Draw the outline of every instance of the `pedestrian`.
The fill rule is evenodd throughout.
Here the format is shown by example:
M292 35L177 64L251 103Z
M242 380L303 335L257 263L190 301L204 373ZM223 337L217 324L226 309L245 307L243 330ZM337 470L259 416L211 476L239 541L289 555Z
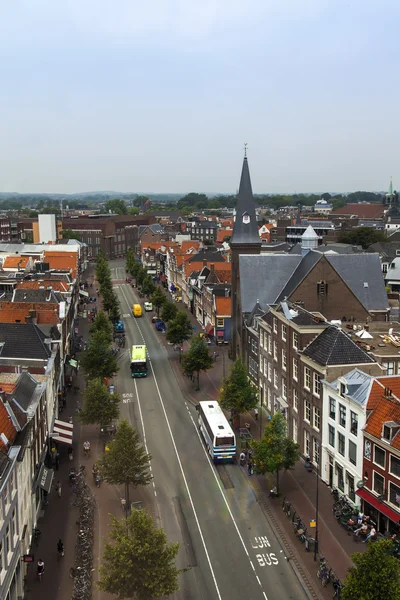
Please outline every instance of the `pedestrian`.
M73 449L70 445L68 448L68 457L71 462L73 459ZM72 417L71 418L72 420Z
M253 473L253 465L250 459L248 462L248 474L250 477Z
M243 450L240 454L240 465L243 466L245 465L246 460L246 456Z
M258 419L258 415L259 413L258 408L255 408L254 411L255 420L257 421Z
M64 548L63 542L60 538L57 544L57 549L59 557L63 557L65 553Z
M55 487L57 493L60 498L61 498L62 486L60 481L58 481Z

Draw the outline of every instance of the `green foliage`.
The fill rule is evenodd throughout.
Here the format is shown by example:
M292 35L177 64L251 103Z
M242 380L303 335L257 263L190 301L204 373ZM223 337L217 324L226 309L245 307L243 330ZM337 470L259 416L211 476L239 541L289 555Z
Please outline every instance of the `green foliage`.
M80 421L85 425L92 424L108 425L119 417L119 407L120 397L116 394L110 394L107 388L101 379L95 379L88 382L88 386L84 392L84 404L83 408L79 414Z
M367 249L371 244L378 242L383 242L387 240L386 232L382 231L378 231L373 228L369 227L360 227L341 233L338 239L339 243L345 243L355 245L360 245L363 249Z
M147 273L145 269L144 269L142 265L139 265L139 269L137 270L136 279L137 285L142 286L143 283L147 275Z
M137 432L126 420L122 420L117 429L115 436L112 441L108 443L108 449L99 461L99 465L102 476L105 481L111 484L118 485L125 484L128 492L129 485L135 486L133 487L148 485L152 478L149 469L149 463L151 459L151 455L146 453Z
M255 386L249 381L246 367L239 358L234 363L228 376L222 383L222 391L220 395L220 403L223 409L231 411L231 416L236 417L255 408L258 403L258 395Z
M128 209L128 214L133 215L138 215L140 213L139 208L135 207L132 207Z
M169 300L166 300L163 305L162 308L161 317L163 321L168 322L176 317L178 310L175 304Z
M131 274L134 267L137 264L135 254L132 248L128 248L126 259L126 270Z
M150 199L146 196L142 195L138 195L133 201L133 206L139 208L141 207L142 201L144 205L144 203Z
M74 239L80 241L80 235L72 230L73 229L66 229L62 231L62 239L65 240Z
M133 510L131 515L126 519L118 520L112 516L110 536L110 541L105 545L103 559L100 569L100 579L98 583L100 589L105 592L114 595L120 600L128 599L143 600L154 600L161 597L167 597L179 590L178 576L187 569L180 570L176 568L176 560L179 550L179 543L168 543L164 530L156 528L150 515L144 510Z
M201 194L192 192L181 198L177 203L177 208L189 207L199 209L203 209L208 207L208 203L209 199L205 194Z
M88 380L100 378L101 379L112 377L118 370L116 359L110 352L110 342L108 334L103 331L97 331L90 337L87 351L83 355L80 363L85 373Z
M112 326L110 320L106 314L102 309L97 314L90 328L90 335L98 331L102 331L108 336L109 344L111 344L112 340L112 335L113 331Z
M196 336L191 339L189 350L184 355L182 359L182 367L185 373L190 374L197 373L197 384L196 389L199 390L200 388L199 384L200 372L209 370L214 365L214 360L211 354L210 354L208 346L204 339Z
M111 211L112 213L117 214L126 214L128 213L128 209L127 205L125 201L120 199L115 199L107 201L105 207L107 212Z
M111 273L110 268L103 252L101 250L97 257L96 261L96 265L95 272L96 278L101 286L108 278L111 282Z
M159 314L160 308L165 304L166 300L166 298L162 290L159 286L156 286L154 291L151 297L151 301L156 310L157 314L158 316Z
M355 566L350 568L341 595L341 600L400 600L400 563L398 559L392 555L394 545L392 540L381 540L370 544L367 550L363 553L354 553L351 557Z
M131 275L135 278L137 278L137 276L142 269L142 267L140 263L139 262L135 262L132 267L130 271Z
M145 296L149 296L152 295L155 290L155 285L150 275L146 275L142 283L142 292Z
M268 472L277 474L277 489L279 494L279 471L283 469L286 470L294 466L300 456L299 445L287 436L287 422L281 411L277 411L267 424L264 430L263 437L258 441L254 440L252 443L254 463L258 472L264 473Z
M182 311L178 311L175 317L171 320L169 320L167 329L166 336L167 341L173 344L181 344L190 338L193 332L193 328L190 320L186 312Z

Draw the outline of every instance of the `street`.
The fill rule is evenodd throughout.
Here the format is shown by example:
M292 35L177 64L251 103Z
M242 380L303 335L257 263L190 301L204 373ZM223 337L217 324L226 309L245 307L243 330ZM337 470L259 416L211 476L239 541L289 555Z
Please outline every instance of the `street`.
M286 557L272 528L267 521L242 471L234 464L213 466L197 429L197 414L193 405L186 402L181 392L178 381L170 366L164 345L147 315L137 319L132 316L131 307L137 299L130 285L126 284L124 262L111 262L113 280L120 282L115 284L126 329L126 345L119 362L120 371L117 376L117 391L122 397L121 416L137 427L148 452L152 455L151 470L154 479L151 485L154 497L154 515L165 531L169 541L178 541L181 545L177 567L192 567L181 576L181 590L175 595L176 599L283 600L307 598L305 593ZM130 357L131 345L145 343L148 351L149 369L147 378L132 380L130 372Z

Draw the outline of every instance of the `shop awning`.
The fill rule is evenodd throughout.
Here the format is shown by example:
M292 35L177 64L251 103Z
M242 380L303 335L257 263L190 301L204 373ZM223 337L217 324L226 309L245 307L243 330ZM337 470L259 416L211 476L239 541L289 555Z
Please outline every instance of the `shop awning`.
M79 290L79 294L85 297L88 297L89 295L89 293L83 290Z
M217 333L217 337L224 337L224 330L218 330Z
M212 324L210 323L208 323L205 328L205 331L207 335L213 335L214 331L214 328Z
M52 433L51 434L51 438L56 441L64 443L71 445L73 437L73 424L56 419L55 419Z
M149 275L156 275L157 273L157 271L155 270L149 270L148 268L147 273Z
M400 512L397 512L389 507L383 502L379 501L379 499L371 493L365 489L362 488L355 491L356 494L365 501L387 517L396 524L400 524Z
M49 493L51 488L52 482L54 475L54 470L49 468L44 465L42 465L40 469L37 481L37 485L48 493Z

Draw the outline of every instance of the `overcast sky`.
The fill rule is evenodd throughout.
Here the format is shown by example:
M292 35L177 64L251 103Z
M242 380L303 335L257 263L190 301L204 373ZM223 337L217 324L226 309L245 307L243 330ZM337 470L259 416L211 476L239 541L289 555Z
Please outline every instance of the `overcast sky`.
M67 0L0 0L0 191L37 192L78 192L100 190L155 192L235 192L239 181L244 142L248 142L248 156L255 193L375 190L387 189L392 174L395 186L400 187L399 54L400 2L396 0Z

